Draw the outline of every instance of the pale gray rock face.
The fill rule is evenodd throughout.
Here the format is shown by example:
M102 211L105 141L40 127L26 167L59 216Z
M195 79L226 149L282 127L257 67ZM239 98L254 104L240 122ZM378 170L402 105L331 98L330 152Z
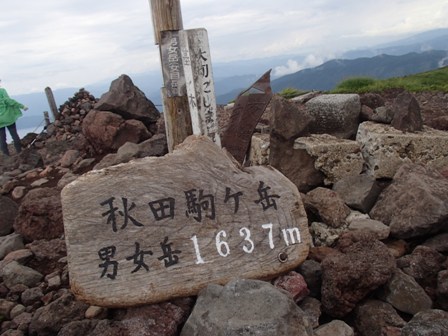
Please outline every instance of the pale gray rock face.
M24 248L23 239L20 235L16 233L12 233L12 234L2 237L0 237L0 259L2 259L9 253L13 251L19 250Z
M276 336L281 335L313 335L312 327L305 314L294 302L291 297L280 291L267 282L252 280L235 280L224 286L210 285L200 293L194 309L181 332L181 336L204 336L215 335L219 336L256 335Z
M41 280L43 278L42 274L26 266L21 265L15 261L13 261L8 264L4 266L2 272L3 280L5 284L9 289L16 285L22 284L28 287L33 287L37 285Z
M405 132L396 129L391 126L368 121L360 124L357 133L356 139L360 146L361 150L366 166L366 173L376 178L392 178L400 167L404 164L409 163L420 164L438 169L448 165L448 157L446 154L446 149L448 145L448 133L443 131L436 130L425 126L423 130L415 133Z
M305 151L314 159L314 167L325 176L324 183L330 185L345 177L349 176L361 174L363 167L364 161L360 151L360 147L358 142L352 140L342 139L326 134L314 134L308 137L301 137L296 139L293 147L295 151Z
M356 94L327 94L313 98L306 103L307 112L316 120L310 125L309 130L311 134L329 134L341 138L349 139L355 136L357 131L361 109L360 97Z
M448 335L448 312L440 310L426 310L415 315L403 329L401 335L404 336L418 336L422 335L429 336L441 336Z
M369 212L375 203L381 191L381 189L375 179L371 176L364 174L353 174L348 176L347 176L340 179L334 184L332 189L337 192L344 201L350 208L361 211L365 213Z
M314 335L317 336L324 336L328 335L337 336L354 336L354 330L348 325L343 321L339 320L334 320L330 322L321 326L314 331Z

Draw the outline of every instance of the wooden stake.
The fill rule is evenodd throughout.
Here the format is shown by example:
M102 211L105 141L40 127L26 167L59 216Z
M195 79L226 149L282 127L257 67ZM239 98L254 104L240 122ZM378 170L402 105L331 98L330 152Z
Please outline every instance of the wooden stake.
M158 45L160 44L160 32L164 31L175 30L179 30L183 29L182 15L181 13L180 0L150 0L155 39L155 44Z
M168 146L169 151L172 152L175 146L183 142L187 136L192 134L191 118L188 106L188 99L186 91L181 89L177 90L178 84L177 85L178 76L184 76L178 71L182 66L180 51L176 41L171 45L171 40L168 40L168 47L171 47L173 51L172 55L173 59L168 63L164 62L162 55L162 50L163 46L162 39L171 39L170 33L174 34L183 28L180 4L180 0L150 0L155 38L155 44L159 44L160 55L162 62L163 73L165 86L162 90L162 94L164 103L164 115Z
M45 91L50 108L55 120L57 120L59 117L59 113L56 104L54 96L52 91L50 87L46 87L48 88L45 88Z

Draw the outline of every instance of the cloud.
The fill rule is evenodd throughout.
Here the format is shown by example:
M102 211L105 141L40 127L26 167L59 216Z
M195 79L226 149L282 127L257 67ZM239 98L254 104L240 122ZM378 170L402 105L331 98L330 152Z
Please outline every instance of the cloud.
M55 89L61 86L80 87L99 81L115 78L122 73L131 74L160 68L158 49L155 45L149 2L144 0L113 0L103 1L81 0L23 0L19 1L4 1L0 15L0 76L11 95L43 90L47 85ZM291 62L281 65L275 70L278 74L296 71L322 62L326 58L321 56L371 44L390 41L394 37L447 26L448 6L445 0L435 0L424 2L420 0L349 0L345 1L329 0L317 0L310 2L303 0L212 1L206 0L181 0L184 29L203 28L208 30L213 62L221 62L284 55L310 55L302 60L291 56Z
M322 64L326 60L330 58L326 57L321 57L317 55L313 54L308 54L302 62L299 62L290 58L285 65L278 66L274 68L273 73L273 77L278 77L294 73L307 68L315 67Z

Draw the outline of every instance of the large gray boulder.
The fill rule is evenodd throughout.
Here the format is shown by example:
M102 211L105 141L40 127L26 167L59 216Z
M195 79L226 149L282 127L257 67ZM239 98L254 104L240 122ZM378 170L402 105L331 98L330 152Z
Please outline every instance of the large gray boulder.
M200 293L193 311L181 332L181 336L207 336L211 335L222 336L253 335L275 336L280 335L313 335L312 327L305 314L286 293L277 289L269 283L256 280L235 280L225 286L215 285L210 285Z
M328 94L324 95L318 96L306 102L306 107L308 112L314 119L309 128L310 133L315 134L329 134L341 138L349 139L354 137L356 135L360 117L361 107L360 97L356 94Z

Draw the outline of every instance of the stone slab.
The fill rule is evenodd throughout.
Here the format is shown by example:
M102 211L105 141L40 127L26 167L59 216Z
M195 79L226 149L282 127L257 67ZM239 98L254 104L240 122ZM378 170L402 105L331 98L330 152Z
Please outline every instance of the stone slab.
M396 129L389 125L375 123L373 122L365 122L359 125L356 139L360 145L363 157L366 162L366 173L376 178L392 178L400 166L406 163L415 163L420 164L437 169L448 165L448 132L433 129L425 126L422 132L409 132L405 133Z

